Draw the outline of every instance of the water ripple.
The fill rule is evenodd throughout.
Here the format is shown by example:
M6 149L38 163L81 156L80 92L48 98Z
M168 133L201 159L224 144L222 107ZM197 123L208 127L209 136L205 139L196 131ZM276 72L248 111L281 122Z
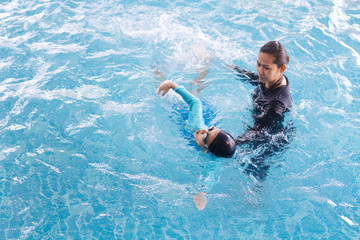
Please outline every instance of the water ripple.
M104 239L163 238L186 239L238 238L259 239L354 238L359 231L358 195L359 149L357 145L360 131L359 97L360 33L360 1L281 0L277 1L168 1L162 2L105 0L95 4L88 1L6 0L0 3L0 151L1 239L84 238ZM244 164L252 164L249 151L241 153L241 159L228 160L216 173L210 188L207 179L214 174L216 161L200 151L182 136L183 119L171 108L172 100L159 98L155 93L157 83L152 70L156 66L170 79L188 86L204 65L204 61L210 54L212 64L207 78L214 84L204 89L202 97L212 104L216 113L214 121L236 133L253 120L249 109L251 88L240 83L225 69L224 64L236 64L254 71L259 48L268 40L280 40L290 53L290 62L286 71L290 81L294 106L288 117L297 129L297 135L289 148L269 160L268 179L263 182L243 173ZM209 190L208 207L202 212L197 212L190 195L201 188Z

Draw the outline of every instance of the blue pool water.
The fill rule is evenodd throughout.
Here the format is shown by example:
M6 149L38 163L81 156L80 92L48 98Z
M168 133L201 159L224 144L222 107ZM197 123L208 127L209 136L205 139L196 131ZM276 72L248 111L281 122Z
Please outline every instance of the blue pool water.
M360 229L360 136L360 2L355 0L207 1L128 1L106 0L99 1L75 0L2 0L0 6L0 239L360 239ZM218 159L203 153L183 136L184 121L174 108L176 100L174 93L162 99L154 92L159 83L153 71L156 67L169 79L188 87L204 66L204 48L212 57L206 81L211 84L199 93L210 104L214 113L211 121L236 136L252 123L250 108L252 87L237 80L234 74L226 68L226 64L234 64L254 71L259 47L273 39L283 42L291 59L285 74L289 77L294 107L285 120L293 123L294 133L289 145L265 159L265 177L261 180L246 171L254 156L265 149L239 148L234 159ZM205 188L208 198L207 207L202 211L197 210L191 196Z

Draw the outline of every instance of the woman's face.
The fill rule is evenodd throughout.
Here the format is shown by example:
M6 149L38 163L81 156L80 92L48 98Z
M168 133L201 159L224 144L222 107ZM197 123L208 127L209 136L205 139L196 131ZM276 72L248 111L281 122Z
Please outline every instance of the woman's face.
M260 52L259 53L256 68L261 82L265 84L266 87L269 87L283 76L283 73L285 69L285 64L284 66L279 68L277 64L274 63L275 59L276 58L271 55L266 53Z

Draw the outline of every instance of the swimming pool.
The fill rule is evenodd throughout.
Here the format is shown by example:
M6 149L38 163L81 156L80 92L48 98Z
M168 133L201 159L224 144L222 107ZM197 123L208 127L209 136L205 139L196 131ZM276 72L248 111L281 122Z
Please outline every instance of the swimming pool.
M0 239L258 239L359 239L360 209L359 145L360 121L359 106L360 54L360 2L351 0L323 1L318 0L272 1L128 1L103 0L96 3L84 0L47 1L6 0L0 3L0 132ZM269 168L263 181L244 173L253 153L239 150L233 159L216 159L201 152L183 136L183 120L173 107L175 99L173 94L162 99L154 93L159 83L153 72L154 67L160 70L170 79L187 87L203 66L204 48L213 58L206 81L212 83L201 92L201 97L209 103L215 113L212 121L235 136L243 131L245 125L253 123L250 111L252 87L237 81L235 75L226 68L226 64L235 64L254 71L259 48L266 42L275 39L281 41L289 51L290 59L286 74L290 81L294 107L287 118L297 130L288 147L265 160ZM208 192L208 204L205 210L197 211L191 196L205 187Z

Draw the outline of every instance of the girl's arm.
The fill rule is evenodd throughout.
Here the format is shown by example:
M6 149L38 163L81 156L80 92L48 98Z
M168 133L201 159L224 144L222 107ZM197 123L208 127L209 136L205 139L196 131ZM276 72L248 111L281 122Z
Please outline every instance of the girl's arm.
M157 92L157 94L162 94L160 95L165 96L170 89L173 89L174 90L177 86L174 82L170 81L165 81L158 87Z
M196 103L200 104L200 103L196 97L186 90L185 89L184 87L176 85L175 83L169 80L165 81L159 86L157 90L157 94L162 95L160 96L165 96L171 88L172 89L176 91L183 99L190 107L190 108Z
M174 82L170 81L164 81L159 87L157 92L163 96L168 92L170 88L171 88L182 97L185 102L189 105L189 116L188 120L189 132L193 132L193 133L197 130L206 128L205 122L203 117L203 113L201 101L196 97L186 90L183 86L177 85Z

